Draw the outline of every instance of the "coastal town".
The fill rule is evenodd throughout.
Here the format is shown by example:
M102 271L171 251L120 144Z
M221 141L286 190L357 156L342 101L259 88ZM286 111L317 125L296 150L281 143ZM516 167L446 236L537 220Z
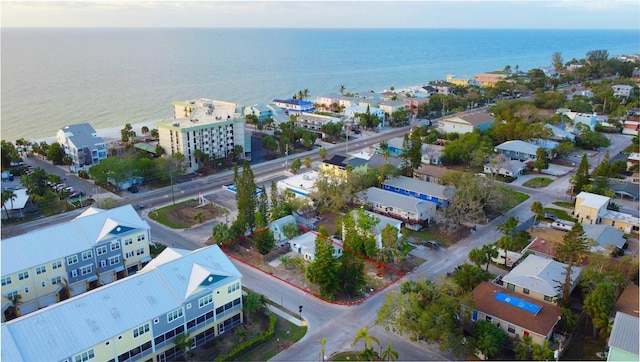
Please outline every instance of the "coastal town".
M95 130L90 123L67 124L48 140L2 140L2 360L19 361L305 360L639 360L639 278L640 54L611 58L606 50L592 50L583 59L564 62L561 52L550 55L552 66L526 70L510 66L464 79L451 75L414 87L379 92L354 90L340 84L338 92L311 97L308 88L268 104L240 105L227 100L200 98L172 102L173 119L150 124L128 124L109 130Z

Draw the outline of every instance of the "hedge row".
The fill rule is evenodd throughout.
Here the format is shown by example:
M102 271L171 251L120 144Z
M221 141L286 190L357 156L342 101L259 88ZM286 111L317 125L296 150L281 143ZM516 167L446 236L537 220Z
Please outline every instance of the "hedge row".
M273 336L277 320L275 314L269 314L269 325L267 331L262 334L238 344L230 350L228 354L222 355L217 356L214 360L216 362L221 362L230 360L258 344L264 342Z

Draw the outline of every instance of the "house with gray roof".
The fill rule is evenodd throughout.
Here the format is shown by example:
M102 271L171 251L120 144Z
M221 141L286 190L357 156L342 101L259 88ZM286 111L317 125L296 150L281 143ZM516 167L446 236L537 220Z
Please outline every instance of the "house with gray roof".
M58 142L62 147L66 156L70 157L72 161L71 169L75 171L82 169L87 169L91 166L97 164L102 160L107 158L107 147L103 138L98 136L93 127L88 123L80 123L82 124L67 125L58 131L56 137Z
M413 177L420 180L428 182L436 183L440 183L440 179L446 174L452 171L451 169L444 167L431 164L425 164L416 169L413 172Z
M355 196L359 202L369 206L375 213L401 220L405 228L415 230L419 230L427 226L434 220L436 213L436 204L431 202L399 194L386 190L374 187L371 187Z
M499 153L508 159L524 161L537 160L537 151L541 146L532 143L519 140L512 140L503 143L495 147L495 151ZM547 149L547 158L552 159L550 152L551 150Z
M138 274L2 324L1 358L5 361L128 361L141 360L164 361L174 360L182 355L182 350L173 343L180 334L189 334L193 339L195 348L231 330L242 323L242 303L241 274L216 244L187 253L164 250L171 255L162 258L166 261L146 267Z
M526 167L525 162L518 160L506 160L494 164L488 163L484 165L483 172L487 174L495 174L500 175L506 177L512 177L515 179L522 175Z
M506 275L502 278L503 284L506 288L520 294L528 295L532 298L550 303L556 303L565 277L564 275L567 265L544 257L532 254L527 256L522 262L515 267ZM579 267L572 267L571 279L571 291L576 286L581 270Z
M372 230L370 231L373 235L375 239L377 249L382 249L382 231L389 225L397 230L399 239L401 236L401 231L402 221L386 216L374 213L367 210L361 209L355 209L351 211L351 212L357 225L357 221L360 214L373 218L377 221ZM343 234L344 236L344 229Z
M635 177L636 182L621 181L616 179L610 179L609 186L608 184L609 189L614 191L617 196L630 198L632 201L636 201L640 199L640 190L637 183L638 178L637 171ZM630 179L633 181L633 178Z
M594 244L590 248L591 253L605 253L607 250L609 253L616 252L624 247L626 240L624 237L624 231L608 225L598 224L584 224L582 225L586 239Z
M446 133L457 133L459 134L470 133L477 129L477 130L484 131L488 129L494 122L494 117L485 110L483 111L478 111L467 113L457 114L453 116L447 117L438 121L438 131Z
M312 262L315 260L316 250L316 239L319 237L324 238L324 237L314 232L310 231L294 237L290 240L289 244L292 251L302 256L305 261ZM341 257L343 253L343 249L341 245L335 241L327 238L325 240L331 243L334 249L333 256L337 258Z
M404 176L398 176L396 177L390 178L382 183L382 189L390 191L395 193L420 199L435 203L440 207L446 207L455 193L455 189L445 186L430 182L421 181L421 180Z
M574 134L554 125L550 124L545 124L544 127L548 129L552 132L552 136L550 138L555 141L570 140L568 141L575 142L575 136Z
M269 118L273 116L273 110L265 104L259 103L245 108L243 112L245 117L251 115L257 117L259 122L263 122Z
M638 337L640 334L640 319L636 316L629 315L621 312L617 312L613 324L608 342L609 350L607 357L607 361L636 361L640 360L639 344L640 345Z
M2 311L6 312L11 305L8 296L21 295L21 302L18 309L21 315L33 312L69 297L81 294L92 288L105 285L134 273L151 260L149 246L151 238L149 225L137 213L131 205L127 205L108 210L90 208L69 222L37 229L31 232L2 240L1 266L2 282ZM4 312L2 316L4 322L5 316Z
M297 231L298 226L295 217L291 215L287 215L283 217L273 221L269 224L269 228L273 234L276 242L277 243L285 241L289 239L286 235L285 228L293 226Z

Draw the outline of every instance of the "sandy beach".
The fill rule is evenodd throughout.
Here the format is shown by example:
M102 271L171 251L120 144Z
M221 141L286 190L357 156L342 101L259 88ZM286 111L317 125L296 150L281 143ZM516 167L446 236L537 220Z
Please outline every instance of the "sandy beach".
M96 130L97 135L103 138L107 144L121 140L121 131L124 127L124 123L123 125L116 127L101 129ZM141 123L131 124L134 132L136 132L136 135L142 135L142 127L146 126L150 130L156 128L156 122L143 122ZM39 138L31 141L39 143L44 141L50 144L58 141L55 135L51 137Z

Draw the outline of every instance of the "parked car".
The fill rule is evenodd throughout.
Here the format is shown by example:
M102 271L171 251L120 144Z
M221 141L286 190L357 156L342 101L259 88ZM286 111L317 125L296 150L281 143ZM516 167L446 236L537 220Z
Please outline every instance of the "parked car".
M64 187L64 188L60 190L60 192L65 191L70 192L68 193L73 193L75 191L73 187L69 186L68 187Z
M55 185L53 188L54 191L57 192L58 192L62 189L66 187L66 184L65 183L62 183Z
M553 214L549 213L545 213L544 216L545 219L553 220L554 221L558 219L558 217Z
M138 187L134 185L135 186L128 187L130 188L126 189L132 193L137 193L139 191Z
M83 197L85 196L84 192L80 191L76 191L72 193L71 193L69 197L69 198L73 199L76 198Z
M432 240L426 240L424 243L424 245L432 249L436 250L440 248L440 245L438 241Z

